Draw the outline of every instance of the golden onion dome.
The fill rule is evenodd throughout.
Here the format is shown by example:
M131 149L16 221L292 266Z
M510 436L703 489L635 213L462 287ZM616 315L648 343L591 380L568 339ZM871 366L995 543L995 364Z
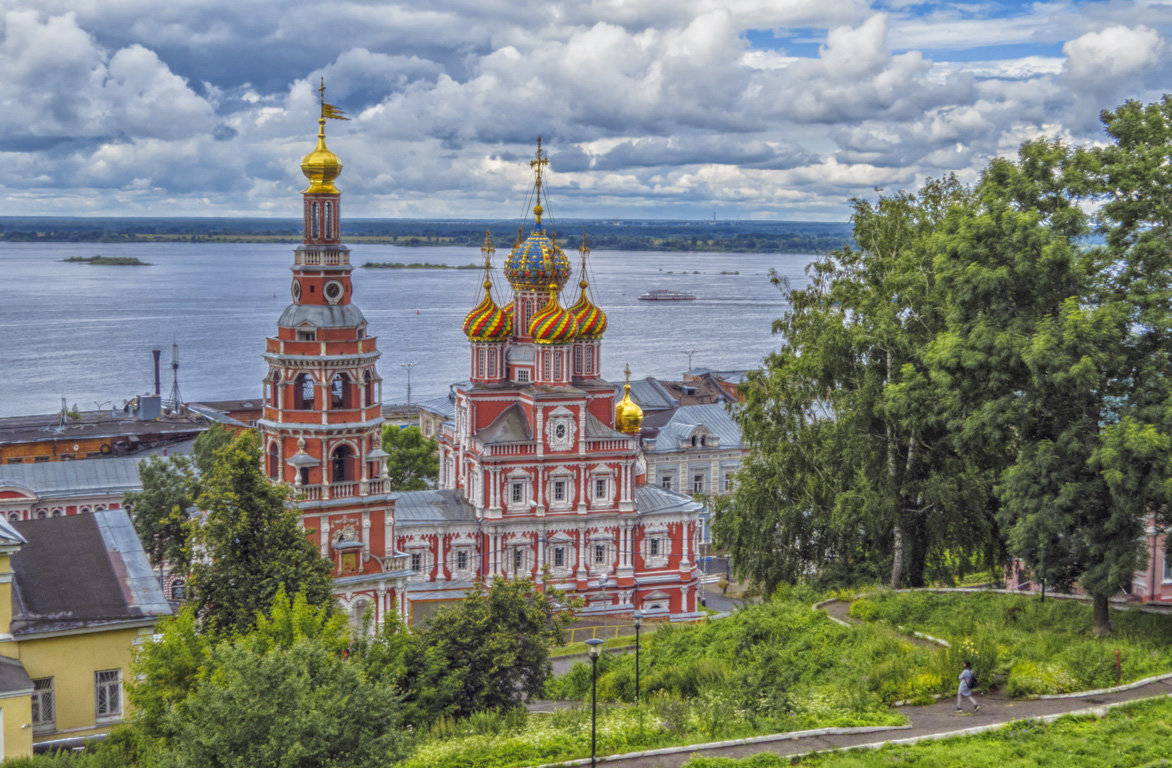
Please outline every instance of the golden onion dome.
M323 193L338 194L339 190L335 187L334 182L341 172L342 164L336 155L327 148L325 141L325 125L326 119L323 115L319 120L318 142L316 148L304 157L301 163L301 170L309 181L308 187L304 190L302 194L318 194Z
M633 401L630 396L631 387L629 382L630 378L630 370L628 365L625 371L627 379L624 385L624 396L615 406L615 428L625 434L636 435L640 432L644 416L641 407Z
M549 299L543 308L533 315L529 325L529 334L537 344L559 344L571 342L575 338L578 328L573 316L569 311L561 307L557 297L558 287L556 283L549 283Z

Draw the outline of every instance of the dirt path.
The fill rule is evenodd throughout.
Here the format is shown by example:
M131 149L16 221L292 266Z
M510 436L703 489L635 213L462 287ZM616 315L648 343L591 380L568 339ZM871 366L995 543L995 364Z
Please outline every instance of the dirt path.
M744 745L695 745L684 751L665 755L599 758L599 763L610 768L679 768L694 756L744 758L763 752L786 756L853 746L881 744L887 741L909 739L961 732L974 727L1008 723L1016 720L1064 714L1102 705L1172 695L1172 680L1165 679L1128 690L1112 693L1094 693L1065 699L1014 700L998 693L976 696L981 706L980 712L957 714L952 698L928 706L899 708L899 712L907 718L910 727L862 734L819 735L795 738L779 735L773 740ZM835 601L822 606L831 617L850 624L859 623L847 615L849 603ZM931 645L929 641L913 638L915 642Z

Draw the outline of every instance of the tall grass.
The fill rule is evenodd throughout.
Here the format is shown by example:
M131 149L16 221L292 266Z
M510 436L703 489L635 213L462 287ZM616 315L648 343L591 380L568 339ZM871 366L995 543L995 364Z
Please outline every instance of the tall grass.
M864 626L879 624L924 632L950 641L954 648L941 654L936 671L958 670L963 659L972 658L983 686L1003 683L1008 694L1016 697L1108 687L1117 683L1119 670L1124 683L1172 671L1172 616L1120 610L1112 611L1113 633L1102 638L1093 635L1091 607L1080 602L994 593L879 593L853 602L850 614L868 623ZM1121 671L1115 667L1118 648Z

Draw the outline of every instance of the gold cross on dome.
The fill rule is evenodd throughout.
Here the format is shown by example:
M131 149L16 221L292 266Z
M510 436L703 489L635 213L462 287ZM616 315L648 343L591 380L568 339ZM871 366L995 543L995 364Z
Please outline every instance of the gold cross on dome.
M536 187L540 190L542 183L543 170L549 164L548 156L542 151L542 139L540 135L537 140L537 148L534 160L530 162L531 168L535 169L536 177Z

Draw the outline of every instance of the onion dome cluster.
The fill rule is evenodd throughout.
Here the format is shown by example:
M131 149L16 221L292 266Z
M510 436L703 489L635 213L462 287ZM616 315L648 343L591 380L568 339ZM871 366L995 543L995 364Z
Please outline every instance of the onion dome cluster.
M342 171L342 164L336 155L327 148L325 141L325 126L326 118L322 116L319 120L318 142L316 148L304 157L300 166L303 173L309 181L309 185L302 194L336 194L340 192L333 183Z
M530 236L515 246L505 263L504 272L511 285L517 290L541 290L552 283L559 288L565 284L571 273L571 266L565 254L543 230L535 229Z
M640 432L644 416L641 408L630 397L631 386L629 382L630 378L630 369L628 365L625 370L626 376L626 382L624 386L624 396L615 406L615 428L626 434L636 435Z
M574 340L578 332L578 327L573 315L566 309L561 306L557 299L558 285L554 283L549 283L549 301L532 318L529 325L529 334L536 344L557 344L568 343Z
M590 301L587 295L586 290L589 284L586 280L582 279L579 284L581 291L579 298L569 309L578 327L578 338L589 340L601 338L607 327L607 319L605 313Z
M470 340L476 342L502 342L510 337L512 330L512 315L498 307L491 295L491 281L486 279L483 284L485 291L484 296L480 303L467 314L463 326L463 331Z

